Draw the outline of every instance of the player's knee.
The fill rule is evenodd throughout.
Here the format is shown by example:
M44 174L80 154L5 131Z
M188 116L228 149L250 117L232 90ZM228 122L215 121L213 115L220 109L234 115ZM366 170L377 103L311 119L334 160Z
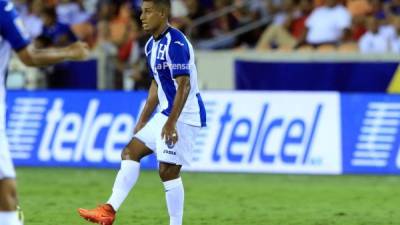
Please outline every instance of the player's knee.
M159 175L162 181L164 181L168 179L170 175L170 171L166 168L160 168L159 171Z
M128 147L126 146L123 150L121 154L121 159L124 160L131 160L134 155L133 151Z
M128 146L126 146L122 152L121 155L121 159L124 160L133 160L139 162L142 157L133 149Z
M4 182L6 183L2 183L1 187L0 198L0 211L15 211L17 208L18 202L16 189L15 184L14 182Z
M18 204L17 197L13 195L8 195L10 196L4 196L6 197L2 203L0 203L0 211L16 211L17 209Z
M121 160L126 160L127 156L128 157L127 153L128 155L128 149L125 147L121 153Z
M174 168L170 167L160 167L159 171L159 175L162 181L167 181L175 179L179 177L179 171L176 171Z

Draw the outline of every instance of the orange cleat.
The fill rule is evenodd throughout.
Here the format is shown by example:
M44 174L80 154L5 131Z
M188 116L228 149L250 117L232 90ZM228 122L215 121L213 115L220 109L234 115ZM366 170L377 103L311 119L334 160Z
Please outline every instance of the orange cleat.
M112 206L108 204L104 204L100 205L96 208L91 210L79 208L78 211L79 215L83 218L90 222L102 225L112 225L115 219L115 215L116 213Z

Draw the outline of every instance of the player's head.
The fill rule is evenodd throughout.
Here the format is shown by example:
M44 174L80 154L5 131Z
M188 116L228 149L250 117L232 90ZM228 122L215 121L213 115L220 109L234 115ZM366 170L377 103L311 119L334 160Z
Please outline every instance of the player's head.
M325 3L325 5L331 8L331 7L335 7L338 3L338 0L326 0Z
M379 21L375 18L376 17L370 16L366 18L366 26L368 30L375 34L379 32Z
M153 33L156 31L167 22L170 14L171 5L170 0L143 0L142 9L142 13L140 18L142 22L143 29L147 32Z
M54 24L57 20L57 16L56 9L53 7L46 7L42 9L41 14L42 19L45 26L50 26Z

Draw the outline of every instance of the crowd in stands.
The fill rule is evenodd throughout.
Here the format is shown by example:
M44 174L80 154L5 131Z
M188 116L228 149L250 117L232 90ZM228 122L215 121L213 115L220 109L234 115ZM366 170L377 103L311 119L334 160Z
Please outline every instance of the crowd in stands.
M273 14L273 22L266 28L258 42L256 48L259 50L278 49L283 50L309 50L332 51L359 51L363 53L400 53L400 0L349 0L345 1L335 0L314 1L310 0L284 0L277 6L281 8L277 13Z
M400 53L400 0L172 0L172 9L170 23L187 34L197 48L232 49L255 49L261 51L359 51L363 53ZM94 52L105 53L108 64L109 89L146 89L150 82L148 78L142 50L148 36L142 32L140 20L140 8L141 0L13 0L21 14L26 27L37 47L64 46L77 40L88 42ZM234 33L244 27L250 26L256 21L268 21L245 32Z

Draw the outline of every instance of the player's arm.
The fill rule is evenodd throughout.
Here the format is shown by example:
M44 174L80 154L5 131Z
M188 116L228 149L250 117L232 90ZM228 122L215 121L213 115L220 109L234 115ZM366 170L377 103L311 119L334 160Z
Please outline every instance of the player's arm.
M163 139L164 137L167 142L172 142L174 145L178 140L178 135L176 131L176 123L182 111L187 99L190 92L191 87L190 82L190 76L188 75L184 75L182 76L176 77L177 89L172 109L167 121L162 131L162 137Z
M174 124L176 123L182 111L187 99L190 92L191 85L190 84L190 78L187 74L187 76L180 76L176 78L177 88L177 89L172 109L168 119L167 122Z
M89 54L88 45L82 42L77 42L75 43L63 48L55 48L39 49L35 48L33 44L31 44L20 50L16 52L19 58L25 65L30 66L44 66L58 63L63 61L70 60L82 60L86 58Z
M29 35L21 19L12 2L8 2L0 1L0 14L1 18L0 23L0 34L11 44L12 48L16 51L18 56L23 63L29 66L40 66L53 64L68 60L79 60L84 59L89 55L88 46L82 42L78 42L64 48L50 49L36 49L30 40Z
M156 81L153 79L149 90L148 95L146 102L139 119L135 128L134 133L136 133L142 128L143 128L150 118L159 103L158 94L157 96L158 88Z
M176 130L176 124L179 117L183 109L191 89L190 80L190 49L189 44L186 39L182 38L183 39L172 40L169 48L168 55L170 56L171 64L180 65L185 65L178 67L173 67L171 71L174 79L177 84L177 89L174 100L171 112L170 113L168 119L163 127L161 135L167 144L171 144L174 145L178 140L178 134Z

